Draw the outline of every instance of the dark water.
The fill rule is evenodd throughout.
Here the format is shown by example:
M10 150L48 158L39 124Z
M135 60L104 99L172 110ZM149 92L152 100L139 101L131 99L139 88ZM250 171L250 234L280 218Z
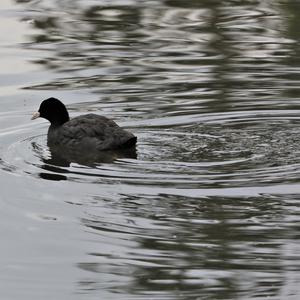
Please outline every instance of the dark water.
M0 188L0 237L0 285L1 299L158 299L298 299L300 294L300 245L299 241L300 213L300 46L300 5L298 1L136 0L35 0L3 0L0 5L0 104ZM138 136L138 159L123 159L91 166L75 162L65 166L52 160L46 144L47 121L30 121L30 114L37 109L41 101L51 95L66 102L72 116L92 112L110 117Z

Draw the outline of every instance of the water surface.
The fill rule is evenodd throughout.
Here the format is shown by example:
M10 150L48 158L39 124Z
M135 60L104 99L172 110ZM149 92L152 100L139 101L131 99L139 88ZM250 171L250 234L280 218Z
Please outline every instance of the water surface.
M1 64L0 77L0 147L1 213L0 288L3 299L230 299L298 299L300 276L299 254L300 174L299 38L299 4L295 1L231 1L137 0L107 1L3 0L0 5L0 60ZM106 163L84 164L76 161L66 165L52 158L46 142L48 123L42 120L33 122L30 117L42 100L51 96L60 98L67 106L72 116L93 112L111 118L138 136L137 159L125 158Z

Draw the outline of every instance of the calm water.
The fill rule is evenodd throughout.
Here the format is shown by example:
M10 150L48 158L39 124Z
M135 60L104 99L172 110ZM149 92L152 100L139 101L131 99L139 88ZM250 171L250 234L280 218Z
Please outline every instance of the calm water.
M1 0L0 7L0 189L0 235L0 293L3 300L104 299L174 300L231 299L298 299L300 294L300 221L300 5L299 1L209 0ZM73 162L68 166L54 162L46 144L47 121L30 121L31 113L37 109L41 101L51 95L66 102L72 116L92 112L110 117L138 136L138 159L123 159L91 166Z

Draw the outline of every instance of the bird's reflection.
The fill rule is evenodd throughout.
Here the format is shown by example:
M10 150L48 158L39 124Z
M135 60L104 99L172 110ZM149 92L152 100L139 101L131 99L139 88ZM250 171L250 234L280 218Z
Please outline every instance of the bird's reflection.
M76 150L69 150L61 147L48 144L48 149L50 153L50 157L45 159L41 153L43 149L33 141L32 145L34 152L36 152L41 159L44 164L39 167L43 169L52 173L44 172L39 173L39 177L44 179L57 181L62 180L67 180L67 176L61 174L71 173L67 168L70 167L71 163L75 163L86 166L91 167L95 167L103 163L111 163L118 159L126 158L137 159L137 151L135 146L128 148L122 149L118 149L106 151L93 151L93 148L88 152L83 153L80 149Z
M70 150L66 149L62 149L61 147L48 144L49 150L52 158L46 159L45 163L50 164L55 166L66 167L70 166L71 163L76 163L90 167L94 167L99 164L104 163L113 163L116 159L125 158L131 158L136 159L137 155L136 148L134 147L123 149L118 149L106 151L95 151L92 149L88 152L83 152L79 149L72 149Z

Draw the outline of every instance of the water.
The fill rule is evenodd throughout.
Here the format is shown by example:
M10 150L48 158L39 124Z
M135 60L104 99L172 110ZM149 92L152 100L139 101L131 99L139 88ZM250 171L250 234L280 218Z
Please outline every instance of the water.
M300 292L299 238L300 192L300 108L299 104L300 90L299 5L297 1L262 1L122 0L58 1L2 0L0 6L0 103L0 175L1 189L0 202L1 264L0 287L1 299L179 299L298 299ZM120 159L113 162L89 165L73 162L67 166L53 161L46 143L47 121L30 121L31 113L37 109L41 101L52 95L66 103L72 116L93 112L110 117L138 136L138 159Z

